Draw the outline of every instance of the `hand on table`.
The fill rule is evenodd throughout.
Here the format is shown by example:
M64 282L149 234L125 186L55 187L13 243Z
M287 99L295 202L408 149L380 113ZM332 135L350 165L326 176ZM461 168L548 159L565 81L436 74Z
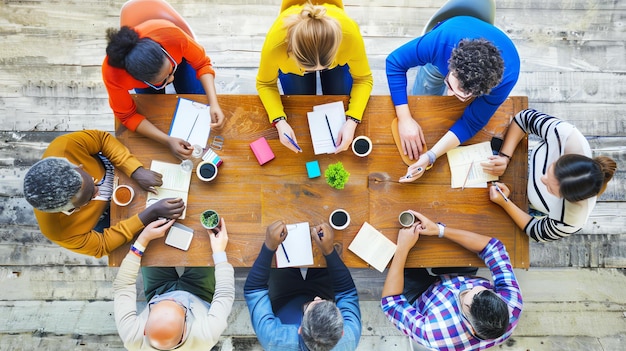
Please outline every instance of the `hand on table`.
M172 219L161 218L151 222L144 228L137 238L136 241L143 245L144 247L148 245L148 243L154 239L160 238L164 236L175 221Z
M145 224L153 221L159 218L164 218L175 219L179 218L182 214L185 208L185 202L180 198L165 198L167 199L162 199L143 210L139 215L140 220Z
M334 232L328 223L324 223L312 227L310 233L312 241L315 242L325 256L331 254L334 250Z
M408 251L415 245L418 240L420 235L419 228L421 228L419 223L415 223L410 227L403 228L399 230L397 241L397 246L399 250L404 250Z
M267 227L266 231L266 235L265 244L267 248L273 251L277 250L278 246L285 240L288 234L288 229L287 231L286 224L282 221L275 221Z
M292 128L286 120L281 120L276 124L276 128L278 132L279 138L282 144L288 148L296 153L303 152L294 145L291 142L287 137L288 135L297 145L297 140L294 132Z
M207 229L207 233L209 234L210 242L213 253L220 252L225 252L228 242L228 235L226 225L224 218L221 218L219 226L211 230Z
M421 235L425 235L430 236L439 235L439 226L424 215L418 212L410 210L411 213L415 216L416 220L416 226L417 224L416 231Z
M131 178L136 181L141 188L152 193L157 194L157 189L156 191L155 186L160 186L163 184L162 179L162 174L158 173L151 170L148 170L143 167L139 167L131 174Z
M399 183L412 182L421 177L424 173L429 164L430 161L427 154L422 154L415 163L408 167L406 175L400 178Z
M191 156L193 149L192 145L188 142L182 139L168 136L167 142L167 146L169 147L171 153L175 156L180 159L187 159Z
M220 129L223 127L225 120L225 116L223 112L218 104L214 104L210 106L211 122L212 120L211 127L212 128Z
M412 160L417 159L423 151L423 145L425 145L425 140L421 126L411 117L409 118L398 118L398 130L401 141L404 154L408 156Z
M354 138L355 131L358 124L354 121L352 119L348 119L343 125L340 130L337 140L335 140L336 145L336 149L335 154L342 152L350 148L352 142Z
M495 155L496 156L490 156L488 162L483 162L480 164L482 167L484 172L492 175L499 176L503 175L507 168L510 161L507 157Z

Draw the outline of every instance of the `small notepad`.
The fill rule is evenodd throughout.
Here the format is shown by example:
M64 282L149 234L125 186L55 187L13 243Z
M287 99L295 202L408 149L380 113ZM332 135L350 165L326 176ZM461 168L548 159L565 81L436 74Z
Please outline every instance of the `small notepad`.
M211 117L210 110L210 106L198 102L183 98L179 98L170 128L169 135L175 137L188 141L191 145L199 145L205 148L210 132Z
M395 253L397 245L368 223L364 222L361 228L349 246L348 249L354 253L370 265L382 273L392 258Z
M276 252L276 264L277 268L293 267L308 266L313 264L313 259L312 244L310 234L309 222L300 222L302 223L291 224L287 224L288 235L281 245L284 247L279 246Z
M262 165L272 160L275 156L265 137L262 137L249 144L256 158L260 165Z
M166 237L165 244L185 251L189 249L191 241L193 237L193 229L185 226L179 223L174 223L170 228Z
M343 102L339 101L337 102L314 106L313 111L307 113L307 118L314 150L314 154L327 154L334 153L338 144L339 132L346 121L346 117L344 109Z
M487 182L498 180L498 177L485 172L480 164L482 162L487 162L492 153L490 141L465 146L459 146L446 152L451 173L451 188L474 187L487 188Z

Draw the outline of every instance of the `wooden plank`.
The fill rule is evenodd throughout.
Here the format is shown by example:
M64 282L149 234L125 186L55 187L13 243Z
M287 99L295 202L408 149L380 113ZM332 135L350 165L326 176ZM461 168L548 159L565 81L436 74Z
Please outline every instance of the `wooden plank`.
M531 267L570 267L599 268L622 267L626 267L626 257L623 256L626 249L626 234L621 234L611 235L603 234L591 235L578 233L566 238L562 239L557 243L552 244L530 243L530 254Z

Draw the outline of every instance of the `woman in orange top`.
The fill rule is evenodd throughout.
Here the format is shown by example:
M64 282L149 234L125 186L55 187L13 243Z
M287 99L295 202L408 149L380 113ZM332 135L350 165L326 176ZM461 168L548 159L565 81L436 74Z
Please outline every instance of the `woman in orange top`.
M128 91L134 89L138 93L164 93L166 85L173 83L177 93L184 94L206 94L208 98L213 122L210 127L220 128L224 122L224 115L219 106L214 83L214 71L209 58L202 47L190 36L172 22L161 19L147 20L132 28L124 26L120 30L111 28L107 32L108 44L106 50L107 55L102 65L103 79L109 95L109 102L115 116L127 128L168 146L173 155L185 159L190 156L193 148L187 141L169 136L157 128L142 115L136 111L136 106Z

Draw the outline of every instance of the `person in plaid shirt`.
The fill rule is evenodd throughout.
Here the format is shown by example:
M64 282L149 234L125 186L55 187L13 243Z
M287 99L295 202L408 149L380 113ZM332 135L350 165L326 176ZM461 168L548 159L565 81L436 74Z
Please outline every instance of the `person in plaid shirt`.
M446 227L440 223L434 223L422 214L412 211L418 220L412 227L401 229L398 236L396 252L392 262L383 288L381 306L384 313L396 327L416 342L431 349L442 350L482 350L501 343L510 337L519 319L522 309L522 299L521 292L512 269L509 257L504 246L498 239L463 230ZM492 273L493 283L487 279L470 275L448 274L432 276L424 269L403 269L410 250L416 243L420 235L424 235L444 237L478 254Z

